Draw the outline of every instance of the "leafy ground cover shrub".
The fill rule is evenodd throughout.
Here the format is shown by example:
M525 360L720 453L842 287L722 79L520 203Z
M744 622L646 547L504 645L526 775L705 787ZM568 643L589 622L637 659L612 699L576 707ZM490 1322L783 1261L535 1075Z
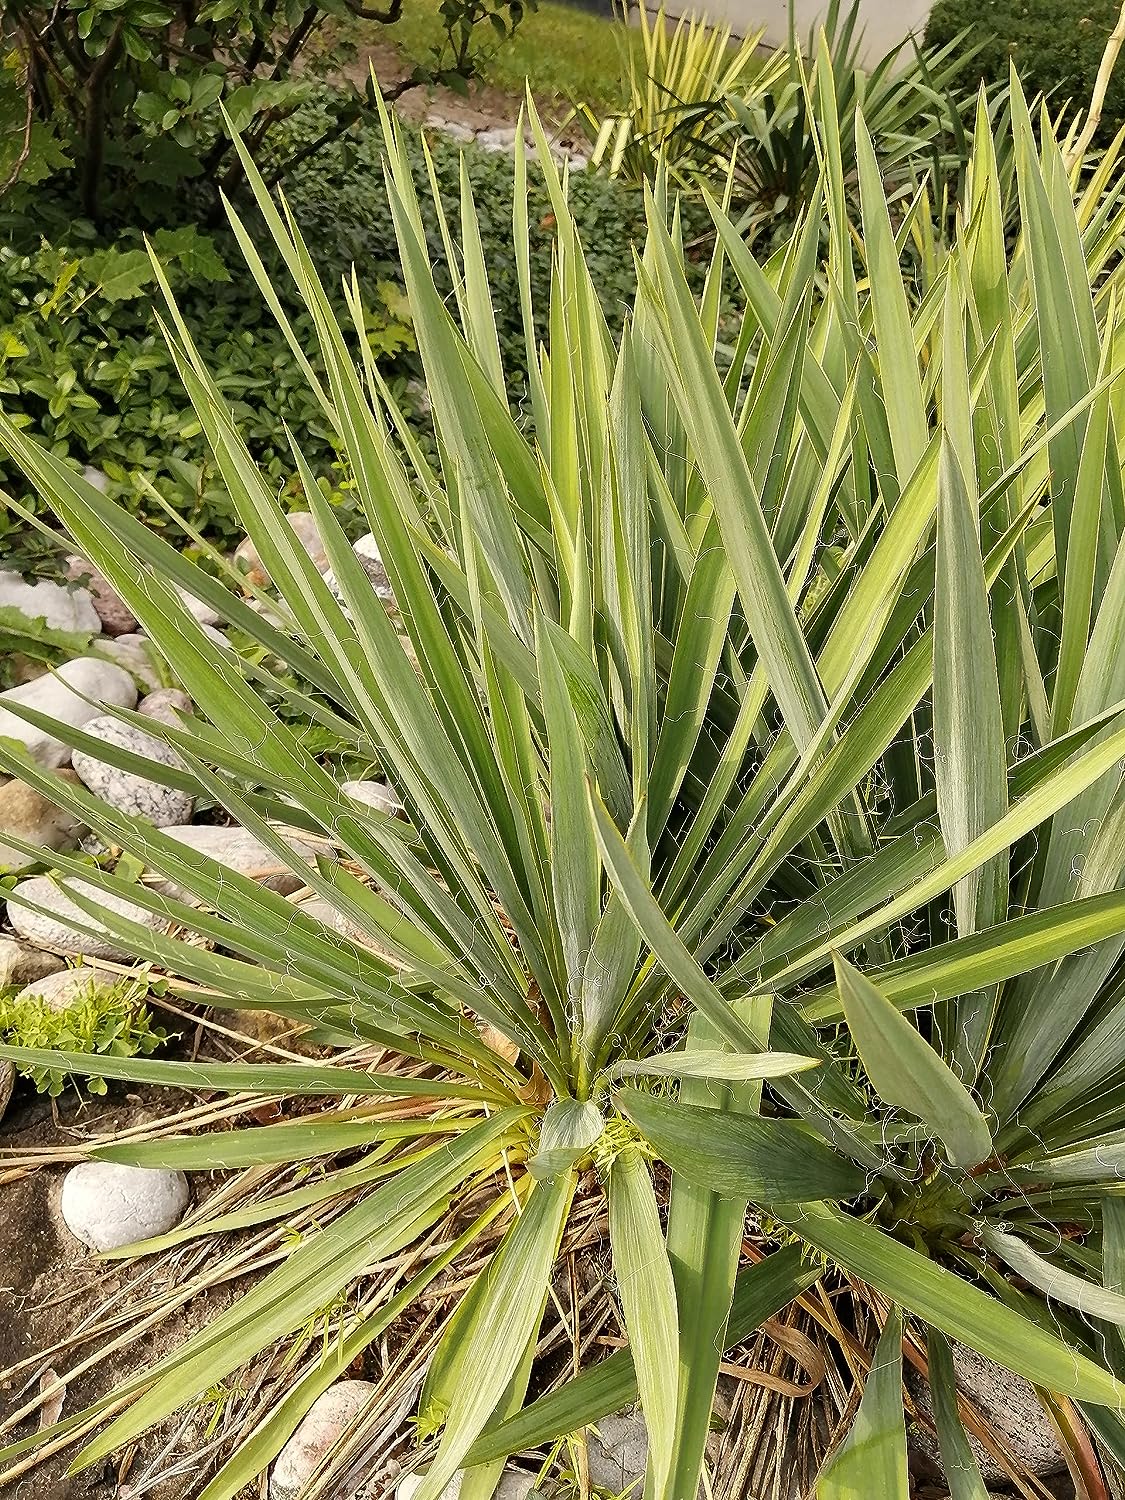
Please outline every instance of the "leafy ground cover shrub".
M96 1149L139 1165L238 1169L349 1150L355 1157L299 1189L321 1219L252 1290L128 1388L130 1402L80 1455L91 1466L285 1337L325 1324L261 1402L250 1441L207 1481L200 1500L229 1500L265 1467L307 1407L427 1287L432 1260L375 1306L345 1295L356 1279L440 1227L449 1255L503 1223L505 1237L454 1311L419 1398L420 1425L437 1440L420 1500L433 1500L460 1467L476 1495L490 1494L499 1457L587 1423L640 1393L650 1434L649 1487L659 1497L696 1494L722 1346L796 1295L826 1263L873 1289L884 1327L853 1436L843 1433L820 1494L909 1496L900 1371L905 1319L926 1339L943 1445L969 1494L981 1491L950 1387L948 1338L1023 1374L1117 1463L1125 1453L1122 1266L1122 1024L1125 518L1117 347L1125 210L1087 189L1076 206L1055 142L1037 143L1021 92L1012 99L1025 237L1007 246L991 130L978 119L964 233L948 254L923 261L921 303L908 300L879 163L861 119L856 128L859 221L852 225L828 90L823 91L824 193L786 253L758 263L727 216L714 209L717 250L696 303L665 203L653 202L641 281L628 314L607 323L558 179L547 173L558 243L547 340L529 359L528 420L512 409L471 197L461 199L450 298L436 284L411 162L392 138L390 196L441 460L432 464L375 380L356 364L305 255L259 186L260 206L314 324L324 374L313 390L334 418L399 608L395 626L295 445L343 604L290 535L272 485L254 465L173 301L171 349L242 519L294 619L283 631L4 421L0 439L154 638L202 711L199 719L151 726L181 757L151 778L192 777L351 924L354 939L0 747L0 762L195 899L192 905L59 855L57 868L168 917L208 946L102 916L132 951L234 1007L260 1006L312 1025L321 1042L386 1049L414 1061L409 1077L368 1065L237 1066L19 1056L114 1078L360 1101L278 1124ZM555 1257L577 1195L604 1196L629 1353L522 1412ZM314 713L382 766L405 804L405 821L352 802L261 696L286 690L266 664L253 683L195 625L171 583L212 604L306 686ZM728 256L743 299L733 358L716 359L719 278ZM514 247L529 349L536 330L518 161ZM776 1253L738 1271L746 1204L776 1227ZM308 869L273 824L324 835L346 857ZM665 1232L649 1159L672 1168ZM255 1222L285 1221L292 1193L258 1201ZM160 1247L209 1232L205 1217Z
M40 244L26 220L14 244L0 247L0 408L59 455L101 469L152 524L176 536L176 520L151 497L154 485L182 518L220 547L239 540L238 522L225 487L208 458L205 440L151 310L156 281L140 235L136 230L106 241L80 222L53 244ZM297 504L302 492L284 436L285 421L302 431L308 454L337 503L348 506L346 476L334 467L338 446L331 425L293 362L288 344L258 292L230 230L204 233L191 226L153 230L152 238L205 356L256 458L276 488ZM367 309L366 337L381 370L408 411L416 400L414 339L382 173L383 151L377 131L362 128L354 138L327 148L288 182L289 201L341 315L345 311L340 285L354 262ZM469 147L464 153L493 279L499 334L514 392L525 384L526 358L515 273L509 250L513 203L510 162L495 154ZM627 303L633 292L632 245L644 229L640 195L597 176L576 175L571 197L607 314ZM529 167L530 272L540 307L539 332L546 329L545 296L555 238L550 202L536 166ZM320 134L334 107L328 102L293 119L282 150L293 151ZM461 149L439 137L431 143L435 172L446 193L457 191ZM313 331L304 307L287 292L282 262L264 250L299 338L311 344ZM431 202L426 214L426 237L437 264L443 264L441 229ZM12 469L0 461L0 479L22 501L30 497ZM0 504L0 536L23 525ZM419 183L426 171L416 139L409 149Z
M163 1028L153 1025L147 1008L138 1000L138 985L127 979L109 986L103 979L69 998L66 1006L58 1010L36 995L19 998L0 992L0 1037L5 1045L31 1049L60 1051L80 1055L101 1055L123 1059L150 1055L169 1039ZM33 1081L38 1091L57 1097L64 1090L70 1073L55 1067L30 1065L18 1069ZM105 1094L105 1081L89 1075L84 1084L91 1094Z
M1006 85L1011 61L1015 61L1027 90L1049 94L1053 113L1070 100L1071 112L1088 106L1106 43L1121 8L1112 0L989 0L976 4L961 0L938 0L931 12L925 33L928 46L944 46L965 30L977 49L969 71L991 85ZM1108 141L1125 121L1125 80L1119 68L1111 78L1098 139Z

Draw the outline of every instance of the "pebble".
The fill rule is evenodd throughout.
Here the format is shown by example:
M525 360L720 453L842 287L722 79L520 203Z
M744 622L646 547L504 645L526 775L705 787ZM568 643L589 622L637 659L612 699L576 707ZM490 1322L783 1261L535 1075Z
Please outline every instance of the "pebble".
M588 1436L589 1477L591 1486L619 1495L624 1491L639 1492L639 1482L643 1482L648 1459L648 1438L643 1419L639 1413L611 1415L598 1420L596 1430L590 1429Z
M86 830L84 824L30 785L14 778L0 789L0 871L15 872L40 862L35 856L22 853L4 842L4 835L9 834L53 852L68 852L76 848L80 838ZM73 771L62 770L57 773L60 778L75 782L79 779Z
M952 1342L952 1355L957 1385L995 1429L1016 1459L1032 1473L1044 1478L1064 1472L1065 1462L1054 1427L1028 1380L997 1365L967 1346ZM970 1433L969 1442L986 1484L1006 1482L1005 1472ZM921 1412L933 1416L929 1384L908 1366L905 1381ZM910 1436L930 1459L940 1464L938 1445L930 1434L916 1427Z
M327 572L329 564L315 520L311 512L293 512L287 515L287 519L297 538L321 573ZM260 588L268 586L272 581L251 538L245 538L234 554L235 565L243 572L249 582Z
M255 836L238 825L226 826L198 824L165 828L165 833L179 842L208 856L226 867L256 880L266 888L287 895L301 888L304 882L281 862L273 852ZM315 862L316 852L312 845L292 835L284 835L290 847L311 865ZM192 900L192 896L170 880L162 879L155 884L157 889L186 901Z
M131 632L97 643L99 652L133 677L139 692L150 693L157 690L162 686L164 679L160 664L162 660L153 642L141 632Z
M215 626L220 623L221 616L211 605L189 593L187 589L179 585L173 585L174 590L189 613L201 624Z
M156 721L174 726L178 723L180 717L192 715L194 711L194 704L188 693L181 689L172 687L164 687L149 693L141 700L137 707L137 712Z
M494 1500L526 1500L535 1487L537 1474L509 1463L502 1472L494 1493ZM396 1484L394 1490L394 1500L413 1500L425 1477L418 1473L410 1473L403 1476ZM462 1472L458 1471L442 1492L440 1500L459 1500L462 1484Z
M187 1178L181 1171L148 1168L98 1161L78 1163L67 1172L62 1189L61 1212L68 1229L80 1241L94 1251L111 1251L169 1231L181 1221L191 1197Z
M344 913L338 910L326 900L320 897L313 896L297 903L295 909L333 931L363 946L373 947L370 936Z
M14 1065L9 1061L0 1059L0 1120L2 1120L12 1097L15 1081L15 1074Z
M143 818L158 827L181 825L189 821L194 811L194 798L190 793L162 785L145 777L123 770L93 755L75 750L73 757L74 769L89 790L120 811ZM90 722L85 729L107 745L125 749L169 767L177 765L176 753L160 739L108 715Z
M16 996L17 1000L38 999L52 1012L62 1012L92 992L96 994L112 990L119 981L118 977L107 972L99 972L94 966L82 965L61 970L27 984Z
M0 990L12 988L23 989L63 970L65 962L57 956L11 938L0 938Z
M233 652L234 648L226 635L219 629L204 622L199 622L199 627L202 633L214 644L224 651Z
M374 589L376 596L389 611L394 611L396 600L374 535L369 533L355 542L353 549ZM341 605L346 605L344 594L337 580L334 571L330 569L323 574L326 584Z
M109 480L103 471L92 465L86 465L83 474L84 480L102 493L106 493L109 487Z
M0 609L13 609L31 621L40 620L50 629L89 636L101 634L102 626L91 593L86 588L69 587L47 580L26 581L19 573L11 570L0 570Z
M462 143L467 143L475 140L475 133L472 128L460 122L448 119L438 113L432 113L426 117L425 124L432 129L439 131L453 140Z
M0 693L0 736L21 740L35 760L44 767L55 768L69 764L72 748L50 734L3 710L6 703L25 705L73 727L82 727L102 712L99 705L132 708L137 700L137 691L131 676L118 665L90 657L80 657L64 664L54 673Z
M517 128L513 126L498 126L479 132L476 136L476 142L482 149L492 152L514 152L517 133Z
M394 596L376 539L373 534L369 533L354 542L353 549L372 583L378 597L385 602L394 603Z
M361 803L391 817L404 817L404 807L392 789L384 782L373 780L347 781L341 785L341 790L344 794Z
M80 585L89 592L94 609L106 634L113 637L135 632L139 622L102 572L80 555L67 556L67 575L71 583Z
M54 881L42 875L21 881L12 892L45 909L48 915L43 915L9 898L7 909L8 920L17 934L30 942L57 952L121 962L129 961L134 956L121 946L101 922L82 911ZM166 931L170 924L167 919L134 904L117 895L100 891L83 881L70 881L67 885L106 912L121 916L157 931ZM84 934L75 924L85 924L105 936Z
M373 1382L358 1380L342 1380L333 1385L316 1399L276 1459L269 1481L269 1500L297 1500L317 1466L354 1419L375 1396L378 1388Z

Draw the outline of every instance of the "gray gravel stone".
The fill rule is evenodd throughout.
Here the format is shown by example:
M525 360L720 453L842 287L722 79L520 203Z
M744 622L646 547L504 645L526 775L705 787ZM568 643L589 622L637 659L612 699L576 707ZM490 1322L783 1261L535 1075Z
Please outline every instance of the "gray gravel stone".
M1028 1380L993 1363L977 1352L954 1341L951 1351L958 1388L994 1427L1014 1456L1031 1472L1045 1478L1065 1471L1065 1463L1054 1428ZM1006 1474L970 1433L969 1442L986 1483L1005 1482ZM925 1414L933 1416L929 1385L908 1365L905 1380L917 1404ZM938 1446L929 1434L915 1427L911 1439L939 1466Z
M189 593L187 589L179 585L173 585L175 591L190 614L201 624L215 626L220 623L221 616L211 605Z
M297 1500L316 1467L355 1418L374 1397L378 1388L373 1382L343 1379L318 1396L276 1459L269 1481L269 1500Z
M194 705L191 698L184 690L173 687L165 687L156 690L146 695L138 705L137 712L159 722L175 726L178 722L180 717L193 715Z
M376 596L389 610L394 611L395 601L393 590L375 537L372 533L368 533L353 544L353 549L374 589ZM343 604L344 597L333 570L329 569L324 574L325 581L336 598Z
M615 1414L600 1419L588 1435L588 1459L590 1484L617 1495L632 1487L631 1493L639 1494L647 1463L648 1451L647 1431L640 1413Z
M327 572L329 564L315 520L310 512L293 512L287 515L287 519L297 538L321 573ZM271 580L254 543L246 537L233 554L235 563L246 576L248 581L259 587L269 586Z
M86 826L37 790L21 780L13 779L0 789L0 871L16 872L38 862L34 856L24 854L4 841L4 836L8 834L52 852L66 852L76 848ZM73 781L79 780L74 772L64 769L57 772L58 777Z
M71 555L66 559L69 580L87 590L104 633L114 637L136 631L139 622L102 572L80 555Z
M302 887L303 881L292 871L260 840L241 827L199 824L164 828L168 836L279 893L290 894ZM286 841L304 862L314 864L316 852L311 844L293 835L285 834ZM171 881L160 879L155 888L184 900L192 899L188 893Z
M341 791L353 799L389 816L401 818L404 814L404 808L394 792L385 782L375 780L347 781L341 785Z
M203 622L199 622L199 627L202 633L214 644L226 652L234 652L234 647L223 631L216 627Z
M432 113L427 116L425 123L428 127L439 132L460 143L467 143L475 140L475 133L472 128L458 121L451 120L437 113Z
M74 769L90 791L121 811L143 818L159 827L182 825L191 818L194 808L193 795L120 769L90 754L76 750L73 757ZM176 753L156 737L110 716L90 721L86 729L104 743L127 750L170 767L177 764Z
M111 990L119 981L117 976L105 971L100 972L93 966L84 964L56 972L27 984L17 995L17 999L39 998L51 1011L62 1012L91 993L99 993Z
M65 586L48 580L27 581L19 573L12 570L0 570L0 608L14 609L30 621L40 620L51 629L85 635L101 634L102 626L90 592L85 588Z
M58 956L11 938L0 938L0 989L15 988L22 989L64 969L64 961Z
M21 896L46 910L46 917L10 898L7 907L8 920L17 934L38 946L58 952L122 962L128 961L132 956L97 918L86 915L49 877L39 876L19 882L11 897ZM116 895L100 891L85 882L74 880L66 884L103 911L121 916L157 931L167 931L169 921ZM85 935L76 924L86 924L94 929L95 936Z
M150 693L159 689L163 683L161 664L162 659L154 643L141 632L132 632L99 642L97 648L99 652L132 676L140 692Z
M45 730L41 730L5 711L5 703L23 704L72 727L82 727L102 713L102 706L133 708L138 698L132 676L117 665L91 657L80 657L64 664L58 670L0 694L0 737L10 737L21 741L40 765L51 768L68 764L71 758L71 748Z
M94 1161L77 1164L68 1171L63 1183L61 1205L63 1218L72 1235L96 1252L114 1250L171 1230L180 1222L191 1198L188 1181L183 1172Z
M477 145L486 150L492 152L514 152L517 130L516 126L497 126L479 132L476 137Z

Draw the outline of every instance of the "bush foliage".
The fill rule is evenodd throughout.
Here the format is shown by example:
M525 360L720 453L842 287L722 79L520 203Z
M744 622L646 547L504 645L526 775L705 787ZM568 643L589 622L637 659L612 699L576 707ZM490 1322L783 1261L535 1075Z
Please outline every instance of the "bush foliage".
M221 547L238 540L238 525L151 309L155 276L139 230L106 239L81 220L51 245L25 231L15 245L0 246L0 405L19 425L80 466L91 463L109 476L114 493L129 494L150 523L176 533L175 521L150 495L155 485L191 525ZM331 469L336 457L335 437L250 276L229 229L204 235L190 225L155 232L151 240L190 319L199 344L258 462L277 490L300 501L282 422L298 427L319 474ZM367 308L367 337L397 398L409 407L417 398L414 339L382 173L382 146L376 131L363 128L353 140L335 142L293 176L287 197L342 312L341 282L355 263ZM509 253L513 199L510 164L503 157L470 146L463 159L476 201L496 300L498 329L507 368L518 387L524 381L525 355L515 270ZM639 193L594 174L576 174L571 197L607 313L630 297L634 281L631 245L642 229L643 209ZM547 287L555 235L548 197L535 166L530 170L531 275L538 290ZM330 96L292 122L280 150L298 149L318 135L334 109ZM434 169L445 193L457 193L460 151L439 137L432 142ZM307 315L279 273L276 283L298 334L312 341ZM436 265L442 262L440 226L430 198L423 197L427 237ZM13 471L0 462L0 485L28 500ZM420 187L427 171L416 137L409 150ZM0 510L0 536L16 522Z
M392 24L403 16L404 0L369 5L360 0L326 0L306 5L299 0L204 0L201 4L155 0L75 0L64 6L19 0L5 8L0 53L0 188L32 195L48 177L65 179L83 215L99 220L147 195L172 206L186 179L232 188L242 177L219 106L257 152L316 91L318 77L332 76L351 49L345 38L349 21ZM523 0L443 0L439 40L396 90L425 82L462 82L474 71L482 33L492 46L513 33L526 8ZM334 114L317 144L327 144L360 117L364 95L354 89L334 94Z
M980 49L972 61L972 72L988 83L1007 84L1011 60L1015 61L1027 91L1048 93L1054 110L1069 101L1074 109L1084 108L1089 101L1106 42L1120 9L1117 0L937 0L926 29L926 44L943 46L969 27L971 40ZM1118 69L1110 82L1102 118L1101 139L1109 139L1125 121L1125 73Z

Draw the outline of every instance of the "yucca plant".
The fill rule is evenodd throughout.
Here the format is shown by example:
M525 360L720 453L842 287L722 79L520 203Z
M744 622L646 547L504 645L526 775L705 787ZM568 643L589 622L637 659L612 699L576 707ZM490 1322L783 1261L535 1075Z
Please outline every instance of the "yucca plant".
M788 41L766 58L752 54L762 35L750 38L750 52L728 52L730 63L721 73L712 60L717 43L729 44L729 35L697 21L679 23L671 45L662 13L650 24L642 7L649 82L637 76L642 63L631 53L621 83L626 102L618 115L600 119L587 110L578 112L593 145L592 164L639 182L652 173L657 154L683 188L720 190L727 180L738 224L749 239L770 231L785 239L816 194L820 173L816 126L826 106L839 118L847 183L854 190L852 126L859 110L877 147L889 200L908 199L924 179L938 192L962 172L970 148L972 97L962 81L974 50L962 35L939 49L924 49L908 39L868 65L865 61L859 3L831 0L821 23L806 40L797 36L791 11ZM808 70L823 44L830 56L832 101L820 101L821 69ZM707 68L692 64L697 51L710 61ZM992 104L997 115L1003 99L998 90Z
M652 14L643 2L636 10L643 48L624 50L620 101L615 108L595 111L587 102L577 104L572 120L589 139L592 166L638 185L652 178L659 167L679 178L678 165L682 160L687 167L686 184L698 175L700 155L711 156L707 143L715 129L716 113L732 93L747 105L764 98L787 70L784 53L762 54L763 29L749 34L734 43L730 26L714 25L694 13L684 13L671 23L662 7Z
M815 204L785 252L760 265L717 206L715 255L698 305L684 277L674 214L657 184L633 308L607 327L539 127L559 236L546 346L534 346L522 157L516 156L515 239L531 374L526 421L509 410L470 190L446 230L455 286L452 312L437 295L398 129L386 121L389 192L433 410L439 464L431 467L365 349L361 285L348 287L356 333L338 328L295 225L258 184L259 204L317 327L324 380L316 376L236 215L247 258L339 437L396 598L397 621L380 604L293 436L294 464L321 529L341 603L302 549L245 449L169 295L168 339L232 497L282 601L259 613L2 420L0 437L80 548L113 582L201 707L198 720L154 726L180 758L169 768L53 726L70 743L210 798L264 840L348 926L345 934L0 747L0 760L180 891L180 896L53 856L80 909L99 915L95 891L121 895L174 924L172 932L102 915L135 952L223 1006L262 1006L310 1024L323 1042L402 1054L414 1070L304 1064L254 1067L20 1054L20 1062L120 1078L339 1100L310 1119L96 1152L134 1163L236 1169L357 1151L354 1162L240 1215L206 1218L161 1245L322 1204L328 1218L215 1322L114 1395L114 1416L76 1460L91 1465L223 1379L463 1206L464 1226L437 1266L507 1220L503 1242L454 1311L418 1404L422 1429L441 1433L421 1500L465 1469L464 1496L488 1495L503 1457L640 1398L650 1433L649 1490L658 1497L696 1494L721 1352L836 1264L890 1307L857 1423L819 1482L823 1496L908 1494L900 1367L904 1317L927 1332L939 1435L959 1495L980 1495L954 1397L946 1341L953 1337L1030 1379L1076 1433L1084 1421L1116 1462L1125 1454L1119 1165L1125 1155L1121 1049L1123 691L1119 319L1121 209L1075 198L1049 131L1039 152L1018 85L1012 100L1025 238L1007 254L990 130L978 127L965 222L911 309L876 155L861 117L854 123L861 220L850 224L829 57L821 51L817 127L824 168ZM555 1256L577 1193L603 1193L629 1349L522 1411ZM343 1307L332 1346L267 1395L255 1433L198 1491L203 1500L227 1500L268 1464L311 1401L430 1284L430 1266L377 1306ZM408 813L402 822L349 800L272 705L299 710L384 768ZM196 625L172 585L212 604L263 648L245 672ZM717 355L723 278L729 268L742 291L735 347ZM781 1248L738 1272L748 1204ZM336 851L308 870L283 829L318 835ZM648 1160L672 1167L665 1229Z

